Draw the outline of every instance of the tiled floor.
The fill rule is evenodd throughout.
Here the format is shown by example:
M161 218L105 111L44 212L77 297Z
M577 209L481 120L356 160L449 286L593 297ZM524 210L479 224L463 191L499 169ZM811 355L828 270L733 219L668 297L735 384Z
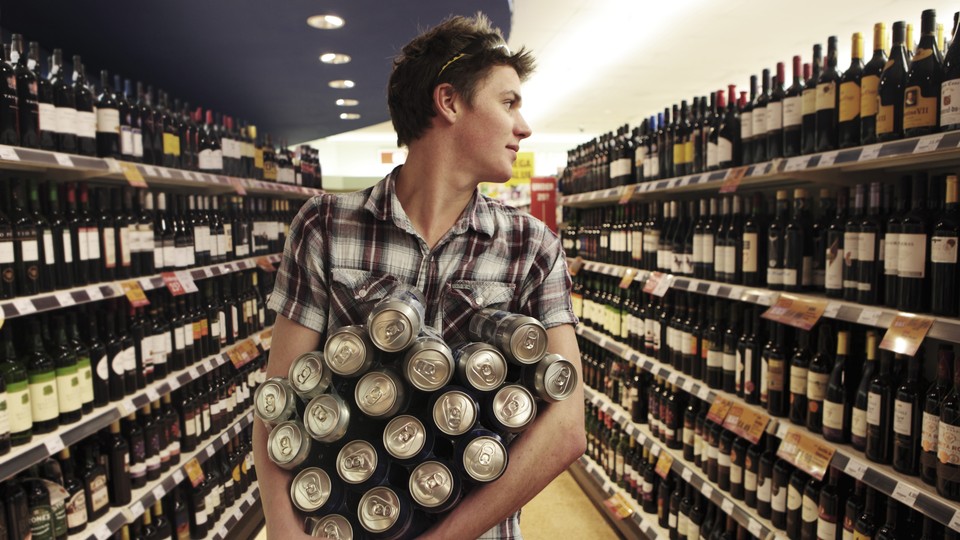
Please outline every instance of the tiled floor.
M542 492L523 508L521 524L524 540L584 539L597 540L615 540L617 535L581 490L571 475L565 472L551 483ZM266 540L266 533L262 529L255 540Z

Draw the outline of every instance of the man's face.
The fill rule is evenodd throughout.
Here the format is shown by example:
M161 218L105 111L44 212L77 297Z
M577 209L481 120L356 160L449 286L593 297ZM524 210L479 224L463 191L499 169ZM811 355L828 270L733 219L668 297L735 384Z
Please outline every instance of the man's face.
M531 135L531 130L520 113L521 99L519 78L515 70L508 66L494 66L483 81L478 84L472 105L465 105L459 126L463 152L463 166L480 182L504 182L512 176L512 166L520 147L520 141Z

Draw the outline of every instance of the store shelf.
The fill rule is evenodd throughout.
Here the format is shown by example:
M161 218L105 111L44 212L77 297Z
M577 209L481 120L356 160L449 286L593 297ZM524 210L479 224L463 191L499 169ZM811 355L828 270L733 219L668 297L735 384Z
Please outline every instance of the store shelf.
M598 509L624 538L647 538L651 540L669 537L669 532L658 525L655 518L648 517L631 497L621 488L611 481L602 468L589 457L585 455L580 457L578 461L571 465L571 473L595 504ZM627 504L632 512L630 516L622 519L613 513L603 503L604 499L618 495Z
M713 483L708 480L699 467L683 459L682 451L672 450L661 444L653 437L646 427L633 423L630 419L630 415L618 405L613 403L604 395L590 388L584 387L585 397L608 414L632 437L658 457L663 452L673 458L671 469L706 497L720 507L723 512L733 517L740 524L745 527L755 536L762 539L774 538L779 531L767 520L759 516L754 510L735 500Z
M124 162L108 158L99 158L0 145L0 169L40 173L47 178L67 181L74 180L93 180L128 184L128 177L134 168L142 179L151 187L186 187L199 188L219 193L248 193L300 198L321 194L321 190L286 184L188 171L157 166Z
M186 463L195 458L201 464L214 455L217 451L226 446L227 442L252 423L254 414L252 405L226 430L210 437L189 454L181 455L180 464L155 481L149 482L144 486L133 491L130 505L118 508L112 506L110 511L95 522L88 524L87 528L79 534L71 536L71 540L82 538L89 540L105 540L121 529L124 524L130 523L137 519L158 500L162 498L187 478Z
M123 297L125 293L122 283L137 282L144 291L166 287L161 274L125 280L99 283L30 296L16 298L0 301L3 320L39 312L43 312L106 299ZM282 254L271 254L234 261L179 271L183 272L195 281L256 268L259 261L264 259L272 264L279 263Z
M779 158L758 164L666 179L560 197L563 206L584 207L603 206L621 200L627 190L634 190L630 198L637 199L651 196L655 197L680 191L711 191L719 189L724 183L742 174L739 186L783 185L796 182L812 182L824 177L834 177L842 173L896 169L900 170L916 167L930 168L960 164L960 132L955 131L854 148L788 158Z
M835 451L830 465L860 480L886 495L895 497L906 505L960 532L960 504L941 497L934 488L923 483L919 478L900 474L887 465L870 462L858 451L848 445L829 442L818 435L785 420L771 417L767 431L782 439L789 428L799 429L805 436L818 440ZM581 326L577 330L578 334L646 371L664 378L684 391L705 401L712 402L720 397L760 414L768 415L762 407L748 404L734 395L707 387L707 385L599 333ZM584 388L587 393L597 399L605 397L588 388Z
M671 281L670 288L731 300L736 300L766 306L776 304L781 292L767 289L728 284L682 276L667 276ZM870 306L808 293L788 293L799 298L826 302L826 307L822 317L848 322L887 329L896 316L904 312L880 306ZM940 317L928 314L920 313L919 315L933 319L933 324L928 332L927 337L960 344L960 319ZM630 267L585 261L582 269L621 278ZM635 279L645 279L652 272L638 269Z
M57 431L49 434L37 435L27 444L15 447L10 453L0 458L0 479L7 479L48 457L56 455L59 451L88 437L151 402L159 399L163 395L171 392L230 361L230 357L239 354L254 344L259 354L269 350L272 340L272 326L234 345L218 354L207 357L201 362L171 374L129 397L96 409L75 424L60 427ZM253 360L248 352L243 361Z
M230 511L224 513L220 520L210 529L215 532L210 538L213 540L226 540L241 520L255 505L259 504L259 488L256 483L252 483L243 497L233 505Z

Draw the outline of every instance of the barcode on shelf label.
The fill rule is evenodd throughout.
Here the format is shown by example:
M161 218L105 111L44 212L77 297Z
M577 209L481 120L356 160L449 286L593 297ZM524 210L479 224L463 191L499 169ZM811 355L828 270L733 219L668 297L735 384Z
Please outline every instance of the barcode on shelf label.
M226 432L221 435L220 439L221 443L225 445L229 441L230 437L230 436L229 432Z
M182 483L185 477L182 469L177 469L173 474L174 481L177 485L178 484Z
M166 495L166 491L162 485L155 487L152 492L153 496L154 496L155 500L160 500Z
M157 169L152 166L148 165L142 165L144 171L147 176L157 176Z
M748 529L753 536L757 537L761 537L762 529L762 525L756 520L751 518L750 523L749 521Z
M676 384L679 377L679 374L676 372L672 372L668 377L668 383L672 385Z
M53 435L53 436L46 438L43 443L46 448L48 455L53 456L60 452L65 447L64 443L62 439L59 435Z
M650 451L655 457L660 455L661 450L660 446L656 445L653 445L655 446L652 446Z
M721 508L725 514L730 515L734 508L734 504L732 500L725 498L721 504Z
M844 468L844 471L851 476L858 480L862 480L865 473L868 467L864 464L854 459L850 459Z
M193 380L197 379L200 375L196 366L193 366L188 369L188 373L190 376L192 380Z
M837 315L841 307L841 304L836 302L828 302L827 306L825 309L823 316L829 318L836 318Z
M226 527L225 525L220 527L217 534L218 534L220 538L226 538L228 532Z
M107 525L104 523L97 528L93 531L93 535L99 540L105 540L111 536L112 534Z
M892 495L892 497L911 508L912 508L919 494L919 490L909 485L899 481Z
M156 401L160 399L160 395L155 387L151 386L146 389L146 394L148 398L151 402Z
M207 457L211 457L215 454L216 450L212 444L208 446L207 446L205 450Z
M99 286L92 286L86 290L87 293L91 301L95 301L103 299L103 294Z
M130 511L135 520L144 513L144 507L141 501L138 501L130 506Z
M880 310L869 308L864 308L856 321L860 324L871 326L876 326L882 313Z
M810 160L810 157L794 157L788 159L784 168L785 172L791 172L804 169L806 168Z
M712 283L709 287L707 293L710 296L717 296L718 290L719 292L720 284L718 283Z
M828 152L821 155L818 167L828 167L833 165L839 152L837 151L831 151L833 152Z
M159 175L164 178L171 178L171 175L168 169L161 167L159 168L158 169Z
M699 390L697 393L698 398L702 400L708 400L710 396L710 391L709 387L701 385Z
M882 147L882 144L877 144L864 147L857 161L864 161L876 159L879 155L880 151Z
M19 299L15 299L13 303L20 315L24 315L32 313L36 311L36 308L31 299L21 298Z
M71 306L76 304L76 301L73 297L71 293L67 292L58 292L55 296L59 305L63 307Z
M944 136L942 133L921 138L918 142L913 152L914 154L935 151L939 145Z
M787 423L782 423L778 425L776 432L776 437L782 440L786 435L789 429Z
M136 407L135 407L130 399L126 399L118 403L118 408L122 416L127 416L136 411Z
M960 531L960 510L954 512L954 514L949 524L950 528L956 531Z
M692 472L689 468L685 468L682 473L681 475L684 481L689 483L692 477Z
M701 491L704 496L705 497L709 499L712 495L714 492L714 490L712 486L708 484L703 484L702 488L701 486Z

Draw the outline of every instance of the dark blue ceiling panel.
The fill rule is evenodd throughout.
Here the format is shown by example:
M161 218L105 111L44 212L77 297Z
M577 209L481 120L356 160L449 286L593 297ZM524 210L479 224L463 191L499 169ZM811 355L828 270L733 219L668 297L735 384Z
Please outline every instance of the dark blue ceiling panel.
M256 124L261 132L294 143L320 138L389 120L384 93L393 57L409 39L452 14L471 15L481 10L509 37L511 18L508 0L416 0L405 2L386 0L337 0L330 2L299 0L175 0L155 1L99 0L84 2L64 0L3 1L0 22L6 32L22 33L28 41L39 41L45 52L60 47L67 57L80 53L91 78L102 69L161 88L196 107L210 108ZM340 30L317 30L306 25L307 17L328 12L343 17L347 24ZM353 58L349 64L325 65L317 58L324 52L346 53ZM332 89L326 84L333 79L355 80L355 88L347 90ZM361 105L347 109L334 105L337 98L359 99ZM339 119L340 112L358 112L362 119L349 121Z

